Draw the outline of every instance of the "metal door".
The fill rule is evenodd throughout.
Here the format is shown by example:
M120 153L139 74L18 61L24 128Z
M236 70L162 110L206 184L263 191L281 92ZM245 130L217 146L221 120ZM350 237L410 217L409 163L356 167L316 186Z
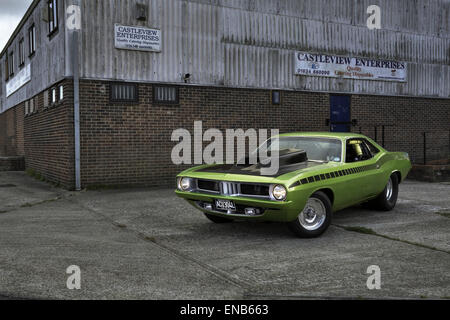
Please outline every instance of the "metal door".
M350 132L351 127L350 112L350 105L351 97L346 95L330 95L330 132Z

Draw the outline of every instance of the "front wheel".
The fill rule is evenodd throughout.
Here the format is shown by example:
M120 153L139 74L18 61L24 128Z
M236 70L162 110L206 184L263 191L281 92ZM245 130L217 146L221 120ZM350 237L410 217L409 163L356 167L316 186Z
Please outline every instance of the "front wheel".
M319 191L313 194L308 200L303 210L299 215L296 220L288 223L289 228L296 236L303 238L312 238L317 237L324 233L331 223L332 213L332 209L331 202L325 193Z

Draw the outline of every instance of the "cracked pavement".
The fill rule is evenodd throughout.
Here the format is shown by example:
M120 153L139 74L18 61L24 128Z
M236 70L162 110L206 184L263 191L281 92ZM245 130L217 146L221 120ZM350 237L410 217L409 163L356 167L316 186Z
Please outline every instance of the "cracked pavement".
M257 299L273 298L294 299L323 298L411 298L450 299L450 218L446 213L450 212L450 185L407 181L401 185L397 207L391 212L379 212L358 206L335 213L332 226L322 237L315 239L300 239L293 237L284 224L240 222L222 225L212 224L192 207L174 195L173 190L141 189L70 192L33 179L20 172L0 172L0 299L18 298L63 299ZM68 290L66 268L71 265L81 266L82 290ZM381 290L368 290L366 284L369 275L365 272L370 265L378 265L381 270Z

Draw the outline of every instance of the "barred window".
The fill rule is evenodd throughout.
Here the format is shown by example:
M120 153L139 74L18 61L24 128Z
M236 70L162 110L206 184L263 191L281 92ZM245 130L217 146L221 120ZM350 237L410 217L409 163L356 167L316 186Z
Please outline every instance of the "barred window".
M139 101L138 94L138 88L136 84L120 83L111 83L110 88L110 101L113 102L137 102Z
M159 103L164 103L177 104L179 101L179 92L177 87L171 86L155 86L153 92L153 98L154 102Z

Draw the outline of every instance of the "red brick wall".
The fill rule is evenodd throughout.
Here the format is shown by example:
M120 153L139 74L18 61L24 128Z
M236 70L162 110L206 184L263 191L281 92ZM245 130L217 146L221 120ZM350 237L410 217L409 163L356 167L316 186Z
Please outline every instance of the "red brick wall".
M56 105L44 108L44 92L35 97L35 101L37 108L36 112L25 117L24 122L25 151L26 169L32 169L40 174L47 180L58 183L67 188L74 188L74 149L73 126L73 97L72 82L67 80L64 83L64 99Z

